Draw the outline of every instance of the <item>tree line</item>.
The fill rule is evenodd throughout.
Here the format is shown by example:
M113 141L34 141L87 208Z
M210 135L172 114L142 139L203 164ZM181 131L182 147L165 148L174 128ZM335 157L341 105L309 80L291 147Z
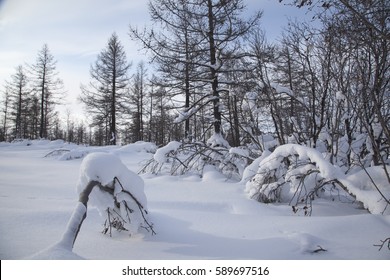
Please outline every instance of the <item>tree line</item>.
M355 0L331 1L279 1L286 4L310 7L316 23L290 21L277 42L267 42L266 35L261 28L261 11L255 12L248 17L243 0L150 0L149 10L153 28L129 27L129 36L147 51L149 62L136 65L135 73L130 74L131 65L119 38L114 32L90 69L90 83L81 86L80 100L85 106L89 124L77 124L68 117L66 124L60 122L54 109L64 91L55 68L55 62L46 44L39 53L35 64L28 67L19 66L3 88L3 110L0 133L0 141L21 138L60 138L93 145L123 144L139 141L148 141L163 145L173 140L188 142L201 142L211 146L244 147L249 149L253 157L280 144L296 143L328 152L331 162L349 169L356 165L375 165L388 164L390 149L390 71L389 8L386 0L359 1Z
M47 45L45 43L42 48L38 53L35 63L26 66L22 65L17 66L14 73L9 80L5 81L3 88L2 113L2 126L0 129L0 141L12 140L22 138L26 139L49 138L51 130L54 128L55 120L59 116L55 110L55 106L60 103L64 95L63 81L59 78L56 69L56 62Z

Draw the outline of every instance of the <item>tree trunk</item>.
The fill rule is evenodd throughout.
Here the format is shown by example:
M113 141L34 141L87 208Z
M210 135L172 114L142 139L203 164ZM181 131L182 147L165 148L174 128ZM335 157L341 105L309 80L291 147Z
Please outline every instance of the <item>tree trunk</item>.
M90 181L83 191L79 197L79 201L69 221L65 232L60 242L61 245L70 250L73 248L75 241L80 230L81 226L87 215L87 203L89 199L89 196L92 190L96 186L101 184L96 181Z
M214 22L213 5L212 0L208 0L207 5L208 3L208 18L209 30L208 34L209 44L210 66L210 74L212 82L213 107L214 123L214 134L221 134L221 120L220 105L220 101L218 87L218 77L216 67L217 67L216 62L216 47L214 37Z

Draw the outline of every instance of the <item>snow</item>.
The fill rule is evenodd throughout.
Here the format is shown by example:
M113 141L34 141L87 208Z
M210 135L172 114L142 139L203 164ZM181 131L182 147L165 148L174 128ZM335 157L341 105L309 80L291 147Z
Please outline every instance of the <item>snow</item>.
M386 207L386 202L381 196L377 189L388 199L390 198L390 186L388 181L387 181L383 167L371 167L352 174L341 180L344 184L348 186L351 191L355 194L357 199L363 203L365 208L369 209L371 213L378 214L384 213L386 214L390 214L390 210L389 207ZM387 168L388 172L390 172L390 168ZM367 174L367 171L370 175L370 178ZM372 179L375 183L375 186L372 181Z
M175 118L174 123L178 123L182 122L186 120L194 114L200 109L196 107L192 107L194 108L185 108L178 112L178 116Z
M211 137L207 140L207 144L212 147L224 147L229 148L230 146L229 144L223 137L220 133L213 133Z
M255 161L255 165L248 167L252 171L255 166L258 166L258 170L251 180L247 179L251 171L245 172L246 191L250 197L266 195L267 200L287 202L294 204L294 200L302 198L297 193L299 187L300 191L308 192L313 191L318 182L331 181L336 179L346 187L349 193L356 197L356 199L364 204L364 207L374 214L390 214L390 209L385 205L387 204L375 187L377 187L386 198L390 197L390 186L386 178L383 167L374 167L369 169L370 178L364 170L357 173L345 175L341 169L330 164L321 153L314 149L295 144L286 144L276 148L273 153L265 157L263 156ZM283 171L283 160L292 156L296 157L291 160L299 163L296 167ZM308 174L305 178L305 189L302 188L302 174ZM278 178L270 182L270 178ZM376 185L372 183L371 179L373 179ZM279 174L284 172L285 176Z
M183 144L177 141L171 141L166 145L158 149L154 155L154 160L159 163L161 164L165 163L167 159L167 155L172 152L176 152L180 147Z
M121 161L117 156L109 153L95 152L86 156L81 163L79 180L77 186L77 192L80 196L91 181L99 182L105 189L98 187L93 188L89 196L89 204L97 208L101 216L110 220L107 216L107 211L112 211L115 216L120 220L120 230L124 229L131 234L137 234L141 226L148 226L143 224L143 216L147 214L147 200L144 191L144 181L135 173L129 170ZM140 212L145 211L144 215ZM129 211L125 210L127 206Z
M72 251L69 247L68 224L72 217L82 214L84 209L78 201L77 187L82 173L88 178L99 178L103 182L109 182L112 175L127 176L138 186L136 173L144 163L152 158L153 144L137 143L126 146L94 147L82 147L62 142L30 141L29 145L18 143L0 143L0 256L1 260L14 259L172 259L296 259L300 260L345 259L390 259L390 251L385 248L380 251L374 245L390 235L390 215L370 214L355 203L320 199L313 201L313 214L309 217L291 211L291 207L285 204L263 204L248 198L245 189L245 182L231 181L211 167L205 168L204 176L190 175L175 176L143 174L144 192L150 217L153 222L156 235L144 232L132 235L120 234L111 237L102 233L102 220L98 210L88 206L87 214ZM59 149L84 151L86 156L63 161L58 156L44 157L51 152ZM364 174L355 173L344 180L364 183ZM313 159L321 155L300 151ZM370 192L372 187L366 185L361 191ZM329 167L318 163L322 171ZM386 191L384 182L379 186ZM317 251L321 247L327 251Z

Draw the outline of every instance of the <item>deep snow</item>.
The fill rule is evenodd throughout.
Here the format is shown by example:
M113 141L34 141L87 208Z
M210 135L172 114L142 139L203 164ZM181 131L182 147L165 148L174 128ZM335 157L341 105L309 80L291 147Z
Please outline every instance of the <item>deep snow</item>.
M149 213L157 235L143 232L129 236L124 231L110 237L101 233L104 221L97 210L90 207L72 252L63 248L59 243L78 201L77 186L82 159L87 153L99 151L114 154L133 172L140 170L142 163L153 157L154 147L149 143L138 143L122 147L82 147L60 141L42 141L12 143L0 143L0 259L76 259L80 258L91 259L315 259L390 259L390 251L385 248L380 251L374 245L390 235L390 216L370 214L355 203L344 203L319 199L314 201L312 216L308 217L300 213L293 214L290 206L281 204L262 204L247 198L244 182L229 181L211 167L206 169L203 178L193 175L175 176L142 174ZM321 247L326 250L313 253Z

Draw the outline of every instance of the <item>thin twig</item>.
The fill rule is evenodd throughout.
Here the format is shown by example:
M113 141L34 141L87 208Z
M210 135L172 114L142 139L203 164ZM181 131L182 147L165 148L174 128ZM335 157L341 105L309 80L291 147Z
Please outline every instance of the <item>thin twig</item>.
M387 241L387 247L390 251L390 237L386 238L385 240L381 240L379 241L383 244L374 244L374 246L379 247L378 251L380 251L386 243Z

